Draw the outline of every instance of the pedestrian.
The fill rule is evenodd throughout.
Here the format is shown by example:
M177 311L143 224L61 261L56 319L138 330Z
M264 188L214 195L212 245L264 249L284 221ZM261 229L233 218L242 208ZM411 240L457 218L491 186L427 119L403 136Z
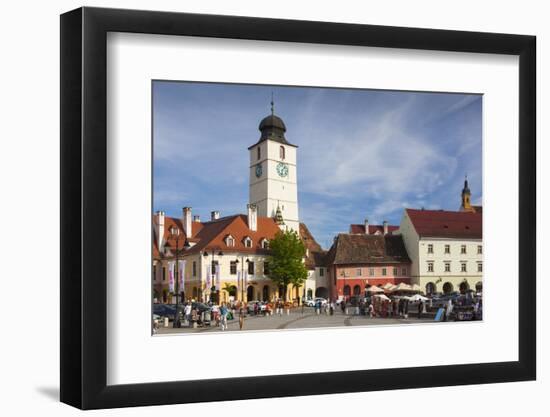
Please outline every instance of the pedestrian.
M368 308L369 317L372 318L374 317L374 307L372 303L369 303Z
M228 310L224 302L220 308L220 326L222 331L225 331L227 327L227 318Z
M334 311L335 307L334 301L331 301L330 306L330 314L331 316L334 315Z
M340 306L342 313L345 313L345 300L341 300L340 305Z
M423 303L420 299L418 306L418 318L420 318L423 311Z
M241 303L241 305L239 311L239 329L242 330L244 325L244 320L245 314L244 303Z
M191 327L191 315L192 307L191 303L187 303L184 308L185 320L187 324L188 327Z
M258 307L259 309L258 303L254 303L253 309L255 317L257 314L258 316Z

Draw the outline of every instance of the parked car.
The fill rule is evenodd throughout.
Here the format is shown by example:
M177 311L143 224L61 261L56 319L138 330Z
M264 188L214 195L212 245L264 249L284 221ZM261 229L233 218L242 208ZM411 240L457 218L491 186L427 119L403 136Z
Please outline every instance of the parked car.
M158 316L162 318L167 317L168 317L169 320L173 320L175 316L176 309L175 305L165 304L153 304L153 314Z
M266 310L266 303L262 302L258 300L253 300L255 301L249 301L247 304L247 309L248 313L253 313L254 311L254 305L257 304L258 304L258 312L262 312Z
M305 305L309 307L314 307L315 303L314 299L306 299L304 302Z
M207 311L211 311L212 309L209 305L199 302L193 302L192 305L192 309L197 309L199 313L201 313Z
M321 297L315 297L317 298L313 299L313 303L312 306L316 306L319 301L321 305L321 306L325 306L328 302L327 300Z

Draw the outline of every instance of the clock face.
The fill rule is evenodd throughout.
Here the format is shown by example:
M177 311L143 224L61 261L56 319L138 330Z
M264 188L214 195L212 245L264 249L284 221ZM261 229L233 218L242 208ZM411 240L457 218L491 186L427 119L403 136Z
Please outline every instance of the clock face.
M261 164L257 164L255 168L255 174L257 178L261 177L262 173L262 166Z
M280 162L278 164L276 168L277 172L280 177L287 177L288 175L288 170L289 172L288 166L287 164Z

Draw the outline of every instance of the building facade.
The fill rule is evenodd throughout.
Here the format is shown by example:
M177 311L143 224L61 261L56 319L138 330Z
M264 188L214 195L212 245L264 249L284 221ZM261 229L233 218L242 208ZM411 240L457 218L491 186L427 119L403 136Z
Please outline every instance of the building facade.
M411 281L421 286L429 294L438 292L449 293L457 291L464 292L469 289L482 291L483 263L482 218L481 212L469 211L420 210L406 209L400 225L399 232L402 236L407 250L412 260Z
M397 284L403 282L409 284L410 280L411 261L407 253L402 237L398 235L364 234L339 234L325 257L328 269L329 289L329 296L331 300L348 299L352 296L363 295L368 287L373 285L382 286L388 283Z

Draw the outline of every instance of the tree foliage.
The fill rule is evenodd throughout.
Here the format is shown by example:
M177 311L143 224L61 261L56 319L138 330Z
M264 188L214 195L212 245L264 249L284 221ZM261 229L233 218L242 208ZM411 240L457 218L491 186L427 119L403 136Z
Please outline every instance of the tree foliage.
M271 253L268 260L269 264L269 278L278 285L284 287L284 297L286 300L286 290L288 285L291 284L295 287L301 286L307 278L307 270L303 261L306 251L305 247L297 232L288 230L278 232L274 239L271 240L269 244Z

